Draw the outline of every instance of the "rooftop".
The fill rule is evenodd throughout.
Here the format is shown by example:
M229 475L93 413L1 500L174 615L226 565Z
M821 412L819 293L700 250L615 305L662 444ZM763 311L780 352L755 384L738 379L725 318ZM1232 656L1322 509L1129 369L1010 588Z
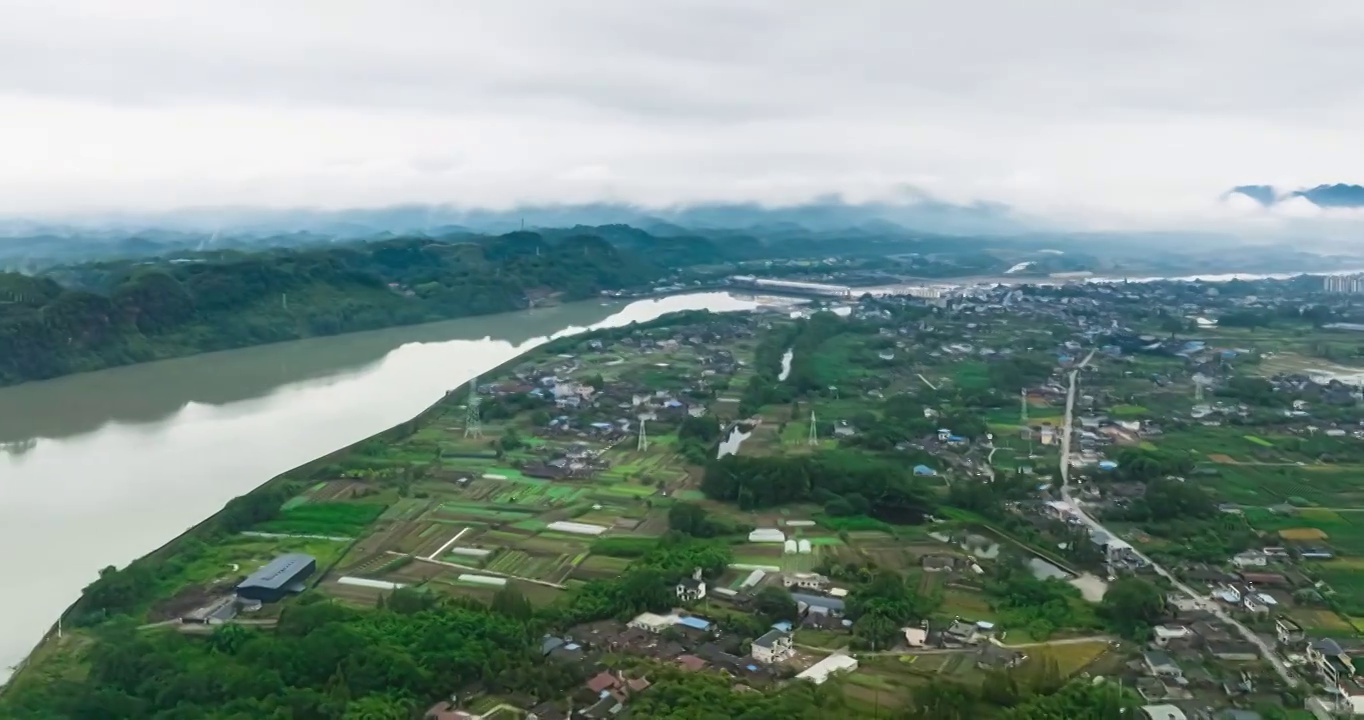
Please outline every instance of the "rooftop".
M777 640L788 636L788 633L773 629L753 641L753 645L758 647L769 648L773 647Z
M1182 709L1174 705L1162 704L1160 705L1147 705L1142 707L1142 712L1151 720L1186 720L1187 716Z
M293 582L297 576L311 565L315 567L316 560L309 555L298 553L291 553L278 556L263 567L253 573L240 583L237 587L256 587L274 589L281 589Z

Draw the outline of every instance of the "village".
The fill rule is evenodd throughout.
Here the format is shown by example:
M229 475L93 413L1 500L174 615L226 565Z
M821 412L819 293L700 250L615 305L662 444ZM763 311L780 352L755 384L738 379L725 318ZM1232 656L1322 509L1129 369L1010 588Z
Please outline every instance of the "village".
M451 393L399 441L363 443L221 557L247 568L285 552L304 553L317 568L296 582L355 606L371 607L396 591L413 589L488 602L510 586L542 608L627 571L666 534L722 540L728 560L722 568L689 569L667 591L672 609L571 625L544 637L544 658L576 667L587 680L569 698L497 698L511 718L620 717L661 667L726 675L737 685L761 690L796 680L837 682L854 702L893 706L927 682L978 685L997 673L1041 671L1114 682L1138 693L1150 718L1260 718L1266 707L1318 715L1364 714L1364 691L1352 654L1364 654L1356 618L1364 615L1355 571L1364 547L1350 513L1364 508L1354 474L1364 455L1360 390L1336 378L1287 368L1309 340L1264 339L1214 320L1245 306L1181 288L1143 294L1118 286L974 289L945 297L865 297L826 308L777 305L756 313L686 316L564 340ZM936 507L909 524L856 492L810 488L786 502L733 501L706 478L723 457L813 463L842 452L901 467L905 484ZM892 575L912 596L932 599L892 632L867 630L858 596L879 573ZM197 578L153 620L183 612L187 625L238 622L204 586L226 589L222 575ZM1126 636L1103 619L1114 601L1105 594L1129 578L1160 591L1161 602ZM679 528L679 507L697 508L709 530ZM1168 300L1170 314L1131 313L1130 301ZM758 627L752 620L777 597L791 610ZM1019 598L1033 592L1065 609L1045 616ZM265 623L279 610L268 603L239 617ZM478 717L468 707L443 707L430 718Z

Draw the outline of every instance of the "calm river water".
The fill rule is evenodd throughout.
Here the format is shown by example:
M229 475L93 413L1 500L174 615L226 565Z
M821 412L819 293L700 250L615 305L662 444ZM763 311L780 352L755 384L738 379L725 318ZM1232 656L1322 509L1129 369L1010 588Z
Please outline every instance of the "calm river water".
M0 389L0 577L6 578L6 591L0 598L0 683L103 566L124 564L152 550L220 508L228 499L245 493L278 474L410 418L472 377L553 338L594 328L619 326L690 308L729 311L753 309L758 303L721 293L702 293L626 303L587 303L251 348L115 369Z

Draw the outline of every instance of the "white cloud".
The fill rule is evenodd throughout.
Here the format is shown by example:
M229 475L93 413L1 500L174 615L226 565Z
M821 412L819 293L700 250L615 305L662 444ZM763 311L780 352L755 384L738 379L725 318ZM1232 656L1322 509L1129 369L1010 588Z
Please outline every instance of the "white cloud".
M951 201L998 200L1027 211L1106 225L1214 221L1254 214L1217 200L1230 186L1293 177L1305 183L1364 181L1364 98L1353 92L1364 57L1364 3L1326 0L1296 8L1264 0L1120 3L875 0L658 0L645 6L634 0L457 2L453 0L255 0L213 4L158 0L0 0L0 212L30 213L101 207L156 209L188 205L349 206L421 201L504 207L524 202L618 200L654 204L723 199L790 203L833 192L859 199L893 197L909 184Z

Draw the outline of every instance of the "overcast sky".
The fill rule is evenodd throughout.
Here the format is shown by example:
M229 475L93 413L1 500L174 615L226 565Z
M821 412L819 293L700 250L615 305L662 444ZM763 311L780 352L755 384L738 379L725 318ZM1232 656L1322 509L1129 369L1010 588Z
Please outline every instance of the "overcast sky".
M0 0L0 213L33 214L93 208L163 209L189 205L370 206L413 201L501 207L530 202L615 200L660 205L717 199L790 203L833 192L855 200L902 197L910 186L950 201L995 200L1035 213L1111 224L1264 214L1250 203L1218 203L1219 193L1236 184L1273 183L1289 189L1329 182L1364 182L1364 1L1152 0L1135 4L1116 0L576 0L233 0Z

